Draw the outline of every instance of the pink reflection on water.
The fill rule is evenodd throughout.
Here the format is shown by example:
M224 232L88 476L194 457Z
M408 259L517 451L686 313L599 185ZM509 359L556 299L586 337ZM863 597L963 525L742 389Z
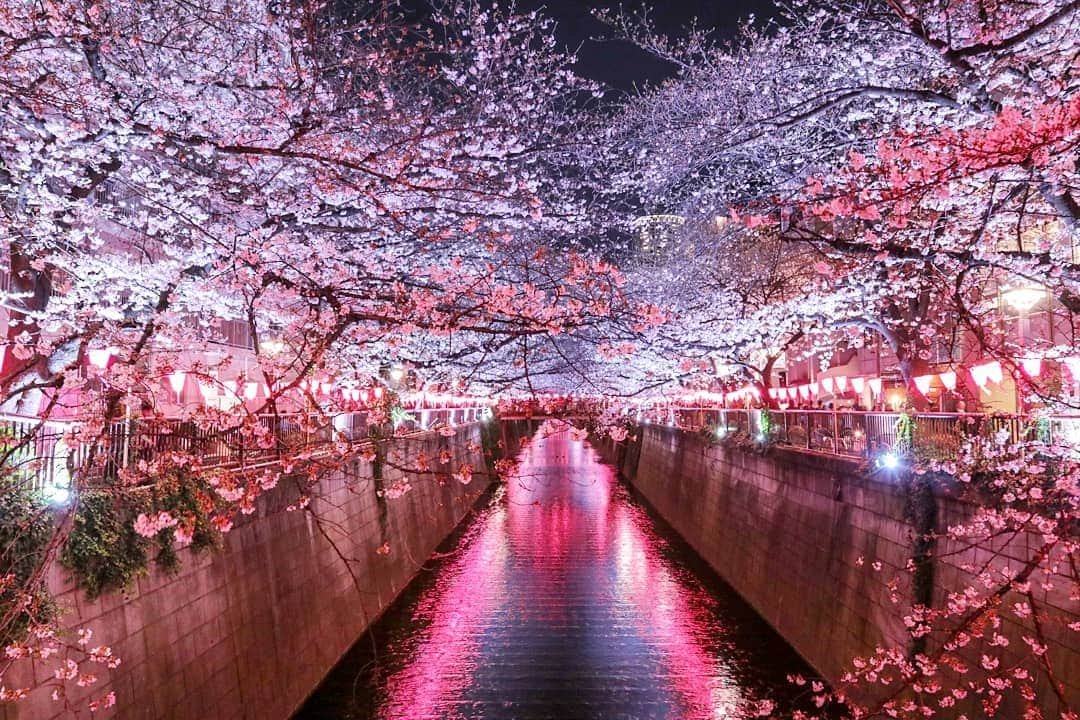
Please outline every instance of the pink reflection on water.
M688 588L676 579L669 564L658 553L654 538L641 527L648 521L638 509L623 505L617 508L615 516L619 597L634 607L643 631L661 651L669 678L683 705L681 717L687 720L737 717L743 698L740 688L735 684L721 659L713 657L701 641L718 630L702 608L708 607L710 600L701 589Z
M387 702L379 711L380 718L464 718L455 708L471 681L471 669L476 667L480 624L494 609L496 593L473 592L475 578L483 578L486 585L499 580L499 568L505 561L507 547L504 542L506 507L495 506L476 537L464 540L468 543L462 556L443 570L444 574L417 610L415 620L429 619L430 623L418 648L407 666L386 681Z
M689 720L739 717L741 693L722 660L711 653L706 642L720 630L711 616L712 598L695 582L679 575L659 549L662 542L651 530L652 520L636 506L628 504L611 468L601 463L592 448L549 423L523 454L516 476L508 481L504 497L497 499L465 544L461 555L440 570L440 579L421 601L416 620L427 627L404 667L386 681L387 702L380 708L380 718L459 718L485 716L470 712L472 683L481 669L490 675L500 653L491 646L516 635L492 637L511 623L535 623L548 628L567 628L582 608L566 603L567 582L576 582L574 599L605 605L588 618L618 626L625 618L649 656L614 659L636 669L631 681L678 709L670 716ZM605 627L588 628L601 641L607 639ZM588 589L582 591L580 573L591 572ZM498 717L519 717L511 707L504 707ZM607 673L611 669L599 664L594 672Z

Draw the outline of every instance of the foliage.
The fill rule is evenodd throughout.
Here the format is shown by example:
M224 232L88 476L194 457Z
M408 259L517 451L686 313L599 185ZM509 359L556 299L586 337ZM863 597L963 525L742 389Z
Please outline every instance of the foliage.
M179 569L178 546L186 546L196 553L212 549L219 543L220 533L214 522L214 512L226 506L224 500L217 497L212 487L199 476L181 467L169 467L161 463L155 485L124 491L88 489L81 494L75 513L74 526L62 550L60 559L91 599L107 592L129 589L136 579L148 572L151 560L166 572ZM146 530L140 522L150 514L160 518L163 513L173 520L152 531Z
M916 431L916 420L914 416L908 412L902 412L897 419L895 425L894 429L896 436L896 451L903 453L911 453L914 448L914 443Z
M4 645L21 638L31 623L46 623L52 618L53 610L47 596L31 581L47 553L53 534L53 521L47 505L25 484L4 479L2 497L0 504L0 604L5 622L0 629L0 640Z
M81 494L73 528L61 553L60 560L73 574L78 583L92 599L108 591L128 589L139 576L147 574L148 566L149 541L134 531L135 511L149 506L145 499L139 506L132 507L128 499L106 491L89 490Z

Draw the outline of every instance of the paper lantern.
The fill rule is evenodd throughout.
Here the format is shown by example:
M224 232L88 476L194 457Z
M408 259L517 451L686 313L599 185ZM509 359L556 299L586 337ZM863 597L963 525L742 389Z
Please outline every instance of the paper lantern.
M805 384L798 386L798 393L801 398L805 400L809 399L811 395L810 386Z
M1042 362L1042 358L1023 358L1021 363L1025 373L1030 377L1034 378L1039 376L1041 372Z
M113 354L112 349L92 349L87 352L89 362L96 367L103 370L106 369Z
M254 400L258 394L259 384L255 382L247 382L244 386L243 393L246 400Z
M209 402L213 398L218 397L218 389L214 383L200 380L199 385L200 390L205 402Z
M171 373L168 377L168 381L171 387L177 396L179 398L186 383L186 373L178 371Z
M848 384L848 378L845 376L837 376L835 379L836 387L838 392L842 393L846 392Z
M1067 357L1061 358L1061 361L1068 369L1073 378L1074 382L1080 382L1080 357L1076 356Z
M929 393L931 387L932 381L935 376L931 374L931 375L916 376L912 380L921 394L926 395Z
M957 376L954 371L939 373L939 378L943 386L949 390L954 391L956 387Z
M825 377L827 378L822 378L820 382L822 390L827 393L832 394L834 390L834 379L831 377Z
M867 382L867 384L873 394L877 396L881 394L882 386L882 380L879 376L875 378L870 378Z
M991 380L999 384L1003 378L1000 363L993 361L985 364L972 367L970 371L973 379L977 386L981 388L985 388L987 382Z
M864 391L865 386L865 382L864 378L860 377L851 378L852 389L857 393L861 395Z

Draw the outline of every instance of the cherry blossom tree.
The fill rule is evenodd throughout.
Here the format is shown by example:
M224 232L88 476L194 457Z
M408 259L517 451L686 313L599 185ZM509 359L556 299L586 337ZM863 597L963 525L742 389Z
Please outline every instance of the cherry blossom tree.
M968 327L985 315L988 282L999 286L1022 281L1046 284L1071 315L1073 293L1057 275L1069 264L1075 217L1074 129L1068 108L1076 89L1071 60L1075 52L1075 8L1066 3L1027 6L971 4L956 13L932 4L866 4L796 5L780 25L765 31L748 26L736 47L716 47L700 32L674 43L625 18L611 18L622 32L680 69L677 78L629 103L610 128L616 193L637 189L645 202L692 217L709 218L737 213L750 227L770 222L785 241L810 245L837 268L828 285L839 297L860 295L864 311L854 318L843 312L832 313L835 326L857 321L882 336L900 359L900 368L908 378L921 372L929 351L928 338L959 320ZM921 147L927 157L945 144L944 129L956 144L982 137L991 144L951 154L951 173L913 177L910 171L920 162L868 171L866 158L885 148L888 159ZM1031 117L1040 117L1007 148L998 143L1009 124ZM874 195L865 184L884 184L912 179L908 194ZM984 351L1001 356L1016 348L984 332ZM838 192L827 178L848 172L863 175ZM1056 258L1032 273L1031 255L1052 250ZM820 296L808 294L801 311L810 319L821 306ZM941 279L958 279L957 291L943 297ZM898 212L881 227L882 201ZM948 243L963 250L940 254L938 247ZM1034 138L1046 128L1049 142ZM1054 163L1037 162L1049 152Z
M536 351L553 335L593 334L607 321L640 314L622 295L617 271L582 250L570 256L546 251L540 238L572 236L585 214L563 178L581 122L578 110L596 89L574 75L543 19L450 2L422 23L408 23L395 3L357 3L350 10L319 2L64 3L12 2L0 9L0 150L7 334L0 381L4 412L38 418L5 444L3 492L27 511L8 549L44 520L43 539L29 555L6 550L1 619L9 658L57 662L58 698L66 681L90 684L84 664L117 662L108 651L61 634L50 622L44 577L54 561L98 562L68 541L88 520L95 502L129 544L171 562L174 545L208 546L285 477L294 485L295 508L317 515L318 479L360 452L396 462L388 443L394 416L407 417L380 376L393 365L440 386L485 393L523 379ZM276 453L280 464L270 472L241 466L226 474L203 465L198 449L168 440L185 431L229 446L238 457ZM43 462L43 446L67 463L66 505L46 510L28 488ZM333 419L357 405L345 388L381 393L367 416L375 436L341 433ZM427 476L466 484L479 469L430 460L439 469L410 468ZM285 442L287 428L321 440L319 451ZM182 397L193 385L214 401L192 407Z
M1080 129L1075 58L1080 17L1076 3L899 2L794 4L779 24L760 30L749 25L734 46L713 46L702 32L671 42L631 19L609 18L622 33L677 66L676 78L629 101L609 127L615 193L637 191L652 212L680 213L688 224L734 215L748 233L766 231L783 243L819 256L818 281L804 284L763 323L717 336L719 352L749 361L775 344L772 334L785 321L830 343L845 328L874 331L892 347L909 382L926 364L932 344L961 337L976 353L1000 360L1027 394L1050 410L1073 404L1052 372L1038 378L1025 370L1023 359L1075 356L1076 235ZM1027 441L1014 445L1001 436L973 436L949 463L918 462L908 468L911 498L947 504L956 511L939 525L916 528L910 573L884 580L911 635L903 646L884 646L854 662L835 688L800 679L824 706L842 700L850 717L1076 717L1076 702L1062 681L1059 646L1075 647L1078 627L1065 609L1077 597L1075 450L1040 443L1037 423ZM1063 329L1056 337L1020 343L1001 321L1003 291L1018 285L1041 288L1052 300ZM960 584L930 598L925 574L930 566L950 567ZM711 292L714 315L724 318L724 291L739 284L728 279ZM739 247L727 236L701 257L710 263ZM745 276L767 277L783 266L745 263Z

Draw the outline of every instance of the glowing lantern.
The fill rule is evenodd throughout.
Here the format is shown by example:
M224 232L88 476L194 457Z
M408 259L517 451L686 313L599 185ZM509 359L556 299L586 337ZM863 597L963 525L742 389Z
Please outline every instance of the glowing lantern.
M882 380L879 376L875 378L870 378L867 382L867 384L874 396L878 396L881 394L882 386Z
M832 394L834 390L834 379L830 377L820 379L820 384L823 391L827 393Z
M988 363L971 368L971 374L974 381L979 388L985 388L989 379L996 383L1000 383L1003 377L1000 363L993 361Z
M945 388L951 391L955 391L957 378L955 371L947 371L939 374L939 378Z
M168 379L170 386L176 394L178 402L180 401L182 391L186 383L186 373L178 371L171 373L168 377Z
M383 396L384 392L382 386L378 386L374 388L374 398L377 400L381 400Z
M864 391L865 386L865 382L864 378L860 377L851 378L852 389L857 393L861 395Z
M914 376L913 381L920 393L926 395L929 393L934 375Z
M258 394L259 384L255 382L247 382L245 384L243 393L246 400L254 400Z
M1024 371L1028 376L1033 378L1039 376L1041 372L1042 360L1041 358L1025 358L1020 361L1024 370Z
M1080 357L1073 356L1061 358L1061 362L1065 364L1073 378L1074 382L1080 382Z
M102 370L106 369L111 359L118 349L114 347L102 349L92 349L87 352L87 356L90 363L96 367Z
M214 383L200 380L199 383L199 388L205 402L209 403L214 398L218 396L218 390Z

